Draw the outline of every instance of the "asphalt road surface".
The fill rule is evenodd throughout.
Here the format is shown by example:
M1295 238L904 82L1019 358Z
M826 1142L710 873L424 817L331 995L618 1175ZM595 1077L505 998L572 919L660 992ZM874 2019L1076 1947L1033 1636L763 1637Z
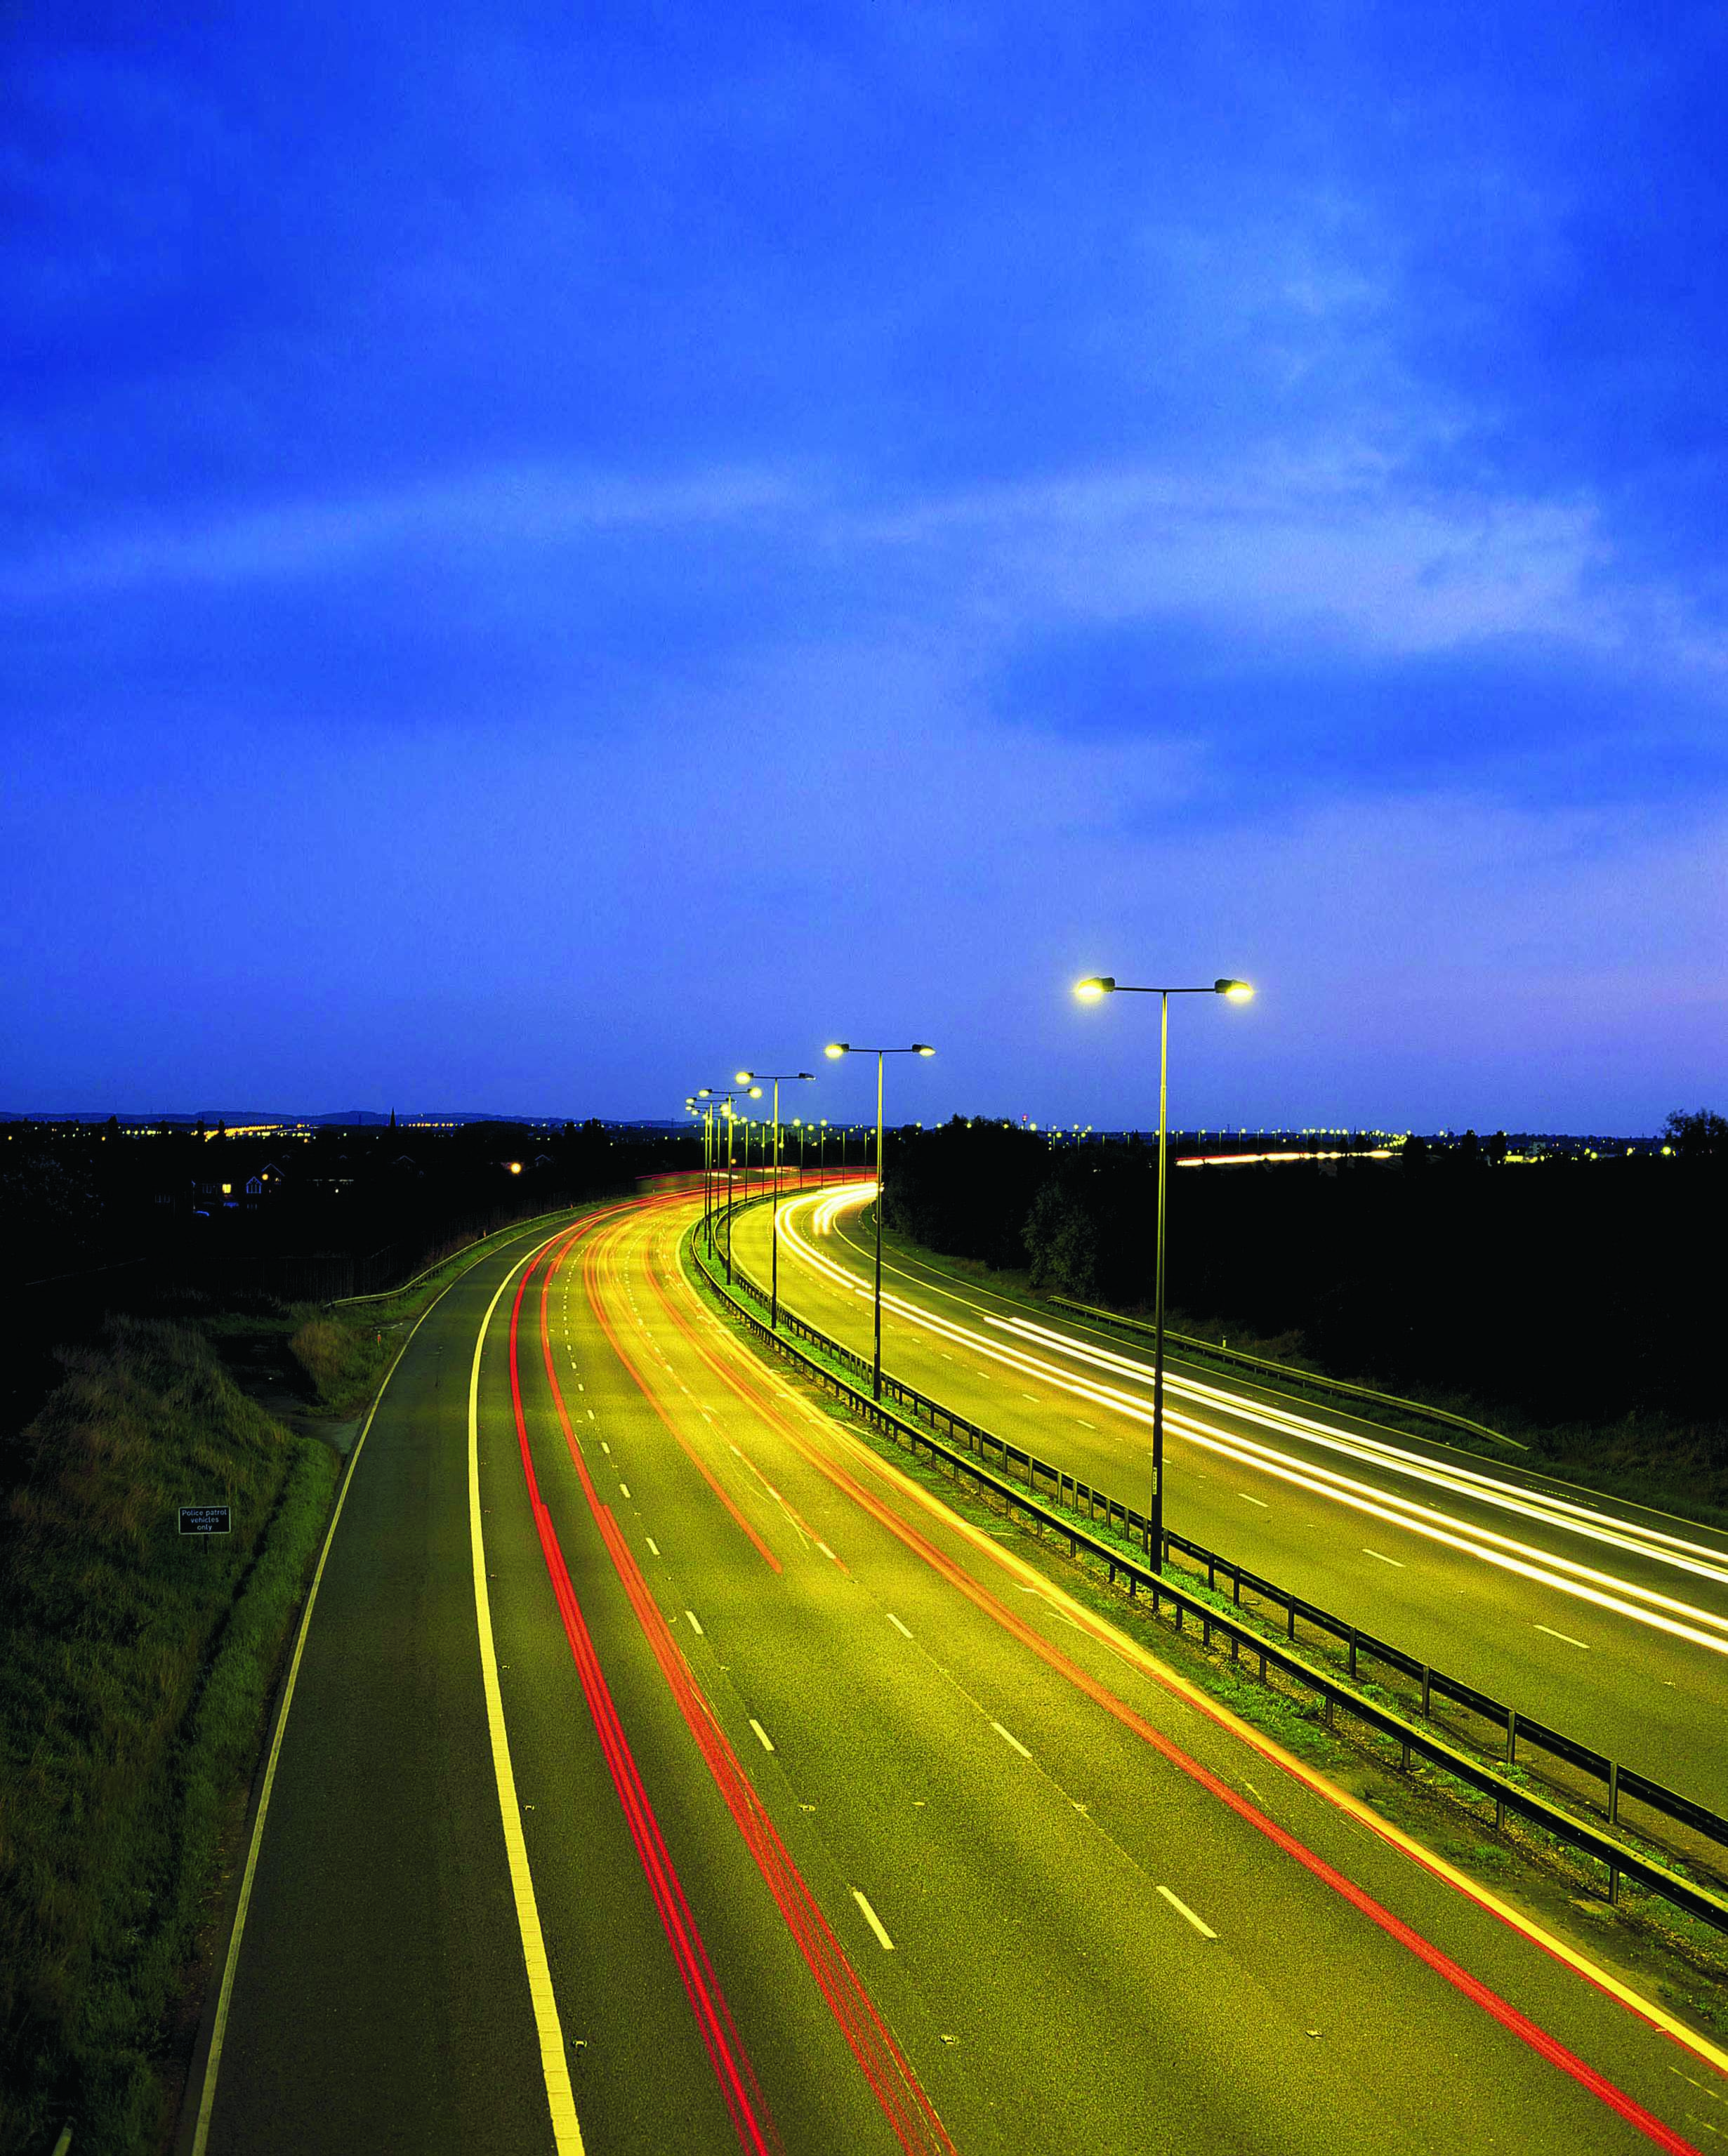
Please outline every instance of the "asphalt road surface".
M225 2156L395 2151L1600 2151L1715 2147L1728 2131L1728 2062L1399 1840L1391 1830L1224 1717L987 1532L957 1520L718 1323L679 1272L675 1243L692 1209L681 1199L606 1209L480 1265L433 1308L409 1342L357 1456L306 1636L222 2010L215 2065L196 2086L183 2145Z
M1728 1535L1544 1480L1518 1466L1387 1432L1346 1415L1173 1363L1166 1397L1166 1524L1375 1635L1722 1813L1728 1809ZM883 1366L990 1430L1144 1508L1150 1435L1150 1347L892 1246L885 1252ZM788 1308L867 1356L871 1353L872 1239L863 1188L825 1208L819 1195L781 1201L780 1291ZM769 1211L764 1206L740 1216L735 1256L757 1281L769 1280Z

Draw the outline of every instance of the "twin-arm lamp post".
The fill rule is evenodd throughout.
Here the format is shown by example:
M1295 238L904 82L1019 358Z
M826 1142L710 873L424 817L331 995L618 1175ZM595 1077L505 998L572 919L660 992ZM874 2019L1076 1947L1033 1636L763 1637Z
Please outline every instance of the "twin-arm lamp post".
M783 1081L814 1081L815 1073L805 1072L775 1074L742 1070L736 1074L738 1085L750 1086L753 1096L759 1096L761 1088L759 1081L773 1084L773 1193L771 1203L771 1329L778 1327L778 1209L780 1178L780 1124L779 1112L779 1084Z
M723 1111L727 1130L726 1172L728 1206L726 1245L727 1277L728 1286L732 1281L733 1126L735 1120L732 1102L739 1095L732 1090L702 1087L692 1097L692 1101L710 1101L709 1116L717 1111ZM744 1088L743 1097L761 1098L761 1086L752 1084ZM712 1247L712 1225L710 1222L709 1241L711 1254Z
M831 1060L853 1053L874 1054L877 1059L876 1177L877 1186L875 1207L874 1334L872 1373L872 1398L879 1402L882 1391L882 1270L883 1106L883 1060L888 1053L905 1053L928 1058L936 1051L928 1044L913 1044L905 1048L864 1048L844 1042L829 1044L824 1052Z
M1147 1551L1154 1571L1161 1571L1163 1552L1163 1472L1168 1022L1168 1000L1172 994L1212 994L1236 1002L1247 1002L1254 992L1246 982L1221 978L1205 988L1156 988L1129 986L1111 977L1090 977L1076 983L1074 993L1083 1000L1096 1000L1116 993L1157 994L1160 999L1160 1044L1155 1258L1154 1411L1150 1500L1148 1520Z

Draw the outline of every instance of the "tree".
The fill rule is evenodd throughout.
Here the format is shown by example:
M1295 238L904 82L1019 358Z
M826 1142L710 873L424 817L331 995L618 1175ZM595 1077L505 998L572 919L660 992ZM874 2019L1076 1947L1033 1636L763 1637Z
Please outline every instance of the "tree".
M1685 1159L1728 1160L1728 1119L1712 1111L1702 1108L1693 1111L1673 1111L1665 1120L1663 1135L1676 1155Z

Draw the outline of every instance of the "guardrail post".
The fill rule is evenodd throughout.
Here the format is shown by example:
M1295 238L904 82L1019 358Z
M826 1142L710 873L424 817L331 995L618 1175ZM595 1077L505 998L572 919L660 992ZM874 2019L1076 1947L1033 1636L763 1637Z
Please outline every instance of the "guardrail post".
M1608 1819L1611 1825L1617 1824L1619 1784L1619 1767L1617 1760L1612 1760L1609 1764L1608 1792Z
M1608 1898L1612 1904L1617 1904L1619 1897L1620 1877L1620 1867L1616 1864L1609 1862Z
M1353 1681L1357 1677L1358 1635L1356 1626L1352 1625L1350 1630L1348 1663L1349 1672Z
M1517 1716L1515 1708L1508 1706L1507 1761L1509 1765L1515 1763L1516 1756Z
M1421 1712L1423 1718L1431 1718L1430 1708L1432 1671L1430 1666L1425 1663L1422 1667L1422 1678Z

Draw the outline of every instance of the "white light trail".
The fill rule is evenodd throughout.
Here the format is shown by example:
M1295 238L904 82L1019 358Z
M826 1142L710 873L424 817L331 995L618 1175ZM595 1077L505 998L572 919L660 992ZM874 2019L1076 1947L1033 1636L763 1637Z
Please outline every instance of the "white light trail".
M1716 1653L1728 1655L1728 1618L1391 1493L1167 1407L1166 1429L1193 1445L1478 1560ZM1180 1392L1262 1427L1555 1527L1728 1586L1728 1563L1704 1547L1595 1513L1564 1499L1509 1485L1192 1381L1182 1380ZM906 1322L1026 1377L1040 1378L1068 1394L1144 1425L1153 1420L1149 1404L1112 1384L1058 1366L1030 1350L1044 1345L1104 1372L1149 1383L1149 1366L1022 1321L989 1319L1008 1339L992 1337L886 1292L882 1306ZM872 1291L804 1238L798 1222L809 1201L782 1209L779 1233L799 1259L841 1291L868 1301ZM868 1202L875 1186L867 1184L815 1201L827 1233L841 1208ZM1166 1394L1180 1389L1166 1373Z

